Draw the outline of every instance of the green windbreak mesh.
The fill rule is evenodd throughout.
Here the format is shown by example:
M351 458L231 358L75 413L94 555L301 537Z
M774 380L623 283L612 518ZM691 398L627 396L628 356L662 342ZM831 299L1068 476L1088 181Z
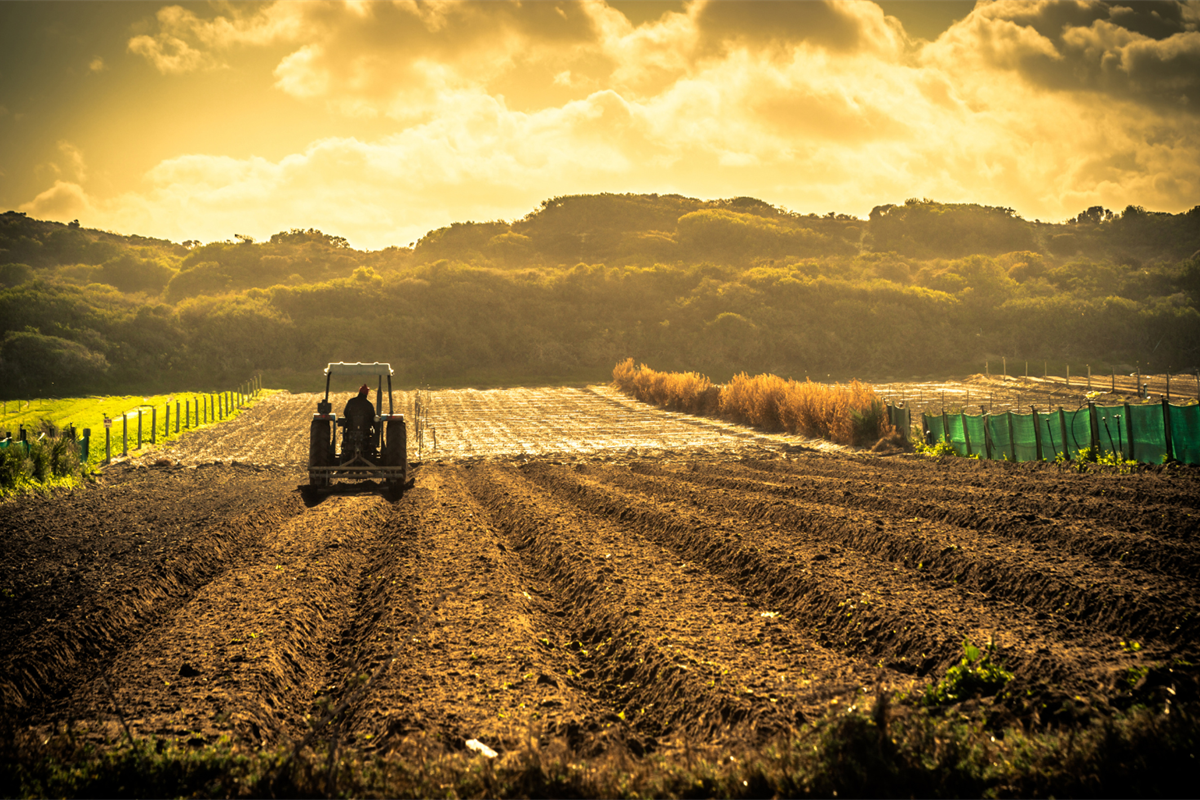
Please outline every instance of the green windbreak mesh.
M999 414L986 417L987 425L992 445L991 458L995 460L1013 460L1008 423L1008 414Z
M947 415L946 422L948 425L948 438L950 443L957 454L965 457L968 453L966 446L966 441L964 435L963 423L961 414Z
M910 432L909 413L909 409L888 405L889 423L894 426L906 441L910 438Z
M1061 453L1066 452L1061 422L1060 412L1056 411L1051 413L1038 415L1038 422L1042 444L1042 455L1045 460L1053 460Z
M1157 464L1163 462L1166 451L1166 434L1162 404L1153 405L1132 405L1128 407L1133 435L1131 458L1139 462ZM1129 448L1125 451L1129 454Z
M1101 453L1117 452L1124 457L1128 450L1128 439L1126 428L1125 410L1123 406L1114 406L1108 407L1096 406L1095 411L1097 420L1098 448Z
M1061 452L1074 459L1080 450L1088 450L1092 445L1091 411L1084 408L1073 411L1061 410L1047 414L1039 413L1036 420L1032 414L1002 414L985 416L945 415L922 415L931 444L947 440L960 456L975 454L999 460L1029 461L1038 459L1037 434L1041 436L1041 457L1051 461ZM1162 405L1095 406L1098 438L1095 444L1102 453L1115 452L1143 463L1160 463L1168 448ZM1167 406L1170 421L1171 447L1175 459L1185 464L1200 464L1200 405ZM900 421L903 409L895 409L895 423ZM990 437L990 455L985 445Z
M983 458L987 458L984 416L963 416L964 428L969 439L972 454L980 454Z
M942 416L924 415L925 425L929 432L928 443L935 444L943 440L945 433Z
M1075 411L1063 411L1066 430L1066 442L1068 455L1073 459L1079 450L1086 450L1091 447L1091 435L1089 411L1086 407Z
M1022 462L1039 460L1037 447L1033 414L1011 414L1013 441L1015 446L1016 460Z
M1200 405L1191 405L1187 406L1168 406L1170 420L1172 448L1176 460L1188 464L1200 464Z

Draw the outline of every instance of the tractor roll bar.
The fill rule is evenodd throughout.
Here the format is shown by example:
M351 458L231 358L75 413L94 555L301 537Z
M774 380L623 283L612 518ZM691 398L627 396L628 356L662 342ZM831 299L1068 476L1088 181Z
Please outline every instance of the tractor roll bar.
M388 362L330 362L325 369L326 379L325 402L329 401L330 380L333 375L344 376L376 376L380 379L378 393L382 388L382 376L388 376L389 395L389 415L391 411L391 376L395 373ZM377 407L381 398L377 392Z

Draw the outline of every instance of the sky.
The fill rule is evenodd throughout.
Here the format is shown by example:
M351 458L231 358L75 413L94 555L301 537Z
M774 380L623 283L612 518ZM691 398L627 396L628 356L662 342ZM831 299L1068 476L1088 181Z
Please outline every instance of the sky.
M799 213L867 215L874 206L917 198L1010 207L1027 220L1062 221L1093 205L1180 212L1200 204L1200 2L959 2L955 0L807 0L432 2L225 2L173 4L137 1L0 1L0 209L127 234L209 242L311 227L346 238L357 249L403 246L450 222L520 219L550 197L604 192L675 193L706 199L751 196Z

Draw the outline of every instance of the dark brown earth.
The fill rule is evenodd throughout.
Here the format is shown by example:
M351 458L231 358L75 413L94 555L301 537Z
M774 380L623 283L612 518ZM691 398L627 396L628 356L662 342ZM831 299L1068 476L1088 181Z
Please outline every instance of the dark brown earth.
M298 741L327 713L337 709L342 740L384 750L418 732L456 749L475 738L500 751L562 736L585 753L619 742L639 751L681 743L755 742L879 689L920 690L963 656L963 642L990 643L1016 677L1001 710L1015 719L1050 722L1132 702L1169 702L1194 696L1200 637L1200 470L1149 467L1131 475L1077 473L1057 467L811 450L800 440L650 409L596 388L431 394L426 439L409 489L391 496L370 483L348 485L321 497L302 488L310 396L277 396L223 425L195 432L169 448L108 468L96 482L50 498L24 497L0 504L0 724L30 732L70 727L89 736L154 735L207 743L226 733L269 746Z

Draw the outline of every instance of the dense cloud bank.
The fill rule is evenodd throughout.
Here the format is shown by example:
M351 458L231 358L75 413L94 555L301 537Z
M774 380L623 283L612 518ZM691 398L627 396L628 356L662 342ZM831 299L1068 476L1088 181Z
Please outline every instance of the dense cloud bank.
M71 171L21 208L32 215L180 239L220 239L238 231L259 237L301 221L335 231L360 247L379 248L457 220L512 218L548 195L615 191L672 191L708 198L752 193L777 205L822 213L834 208L863 217L879 199L924 196L1013 207L1029 218L1064 220L1082 207L1137 205L1182 212L1200 199L1200 8L1193 3L1001 2L982 4L932 41L915 38L872 2L693 2L638 24L602 1L567 2L277 3L160 9L150 30L129 38L126 51L170 82L254 66L269 53L272 73L258 77L314 114L329 114L338 130L278 159L191 151L161 161L134 192L105 197ZM385 134L344 134L366 120Z

